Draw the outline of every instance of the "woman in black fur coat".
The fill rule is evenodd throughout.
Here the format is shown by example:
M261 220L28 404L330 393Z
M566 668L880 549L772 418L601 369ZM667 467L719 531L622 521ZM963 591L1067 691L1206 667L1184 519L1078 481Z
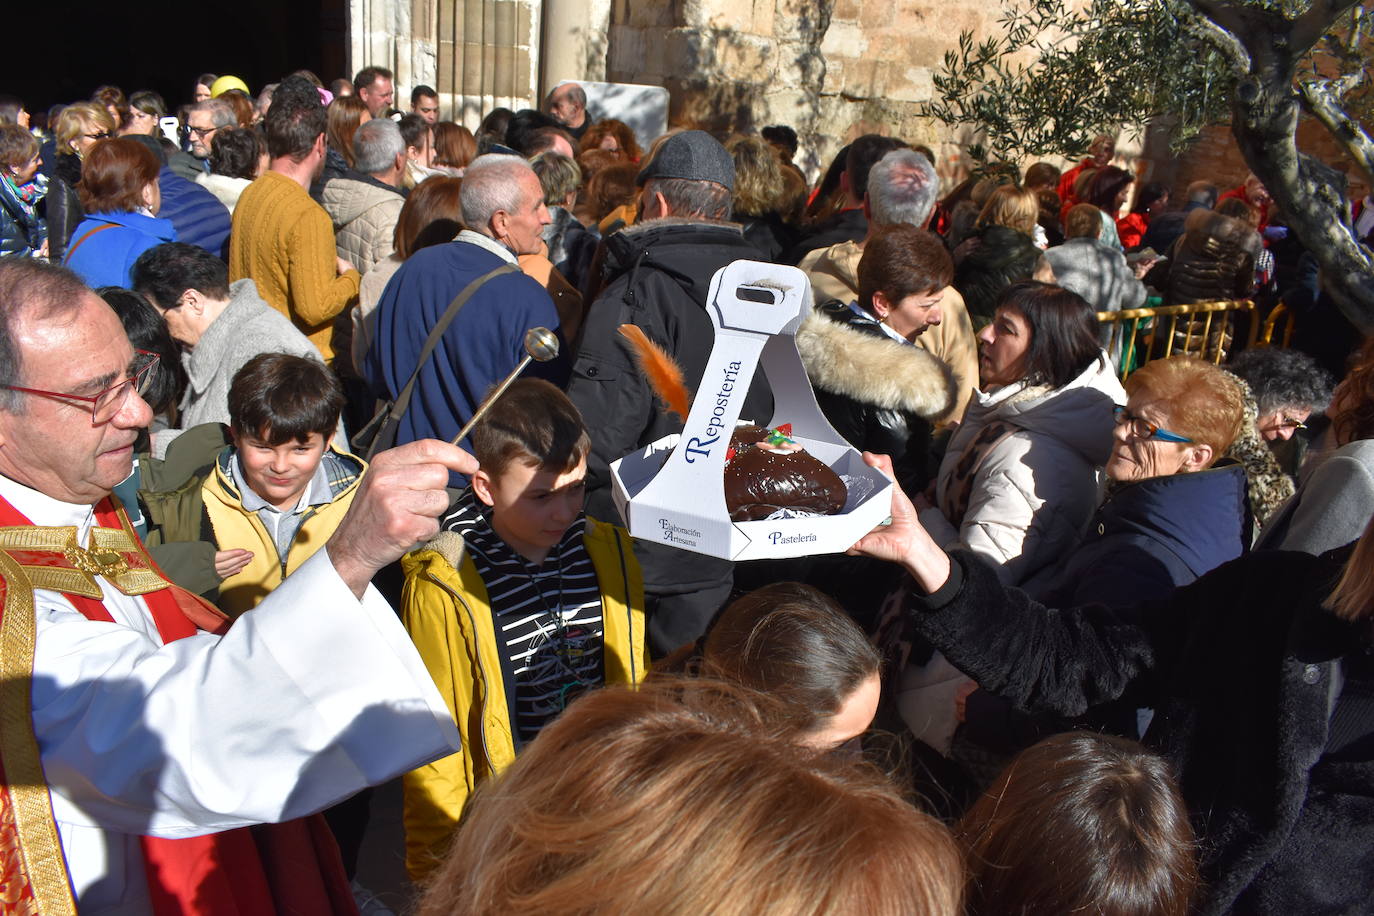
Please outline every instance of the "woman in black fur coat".
M853 550L901 564L912 577L909 611L919 632L971 678L1029 711L1073 717L1131 691L1132 699L1156 711L1143 742L1169 759L1176 769L1198 835L1204 888L1195 908L1202 914L1374 913L1374 617L1374 521L1356 543L1322 555L1261 551L1224 565L1165 599L1118 611L1098 605L1053 611L1000 584L993 568L970 552L945 553L921 528L908 497L895 489L891 525L868 534ZM870 463L887 468L887 459L869 456Z

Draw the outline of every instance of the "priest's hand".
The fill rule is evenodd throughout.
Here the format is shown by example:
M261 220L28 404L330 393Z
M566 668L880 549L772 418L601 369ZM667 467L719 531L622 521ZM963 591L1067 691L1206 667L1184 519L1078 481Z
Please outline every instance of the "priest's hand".
M448 483L450 470L471 476L478 468L477 460L461 449L438 440L420 440L380 453L372 463L353 499L350 509L327 544L328 554L339 575L359 599L377 571L400 557L418 543L429 539L439 531L438 519L449 507Z
M950 561L948 555L939 547L920 523L913 503L898 484L893 485L890 524L878 526L851 547L848 554L862 555L901 564L927 593L932 593L944 584L950 574ZM864 452L863 457L865 462L891 479L895 478L890 457Z

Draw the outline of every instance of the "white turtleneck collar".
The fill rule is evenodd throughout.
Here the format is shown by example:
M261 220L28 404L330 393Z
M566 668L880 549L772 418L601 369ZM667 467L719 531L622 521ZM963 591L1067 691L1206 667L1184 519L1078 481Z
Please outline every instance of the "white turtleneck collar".
M61 501L6 477L0 475L0 494L11 506L30 520L34 525L48 527L75 526L78 530L78 542L85 547L88 533L94 524L94 506L89 504L74 504Z

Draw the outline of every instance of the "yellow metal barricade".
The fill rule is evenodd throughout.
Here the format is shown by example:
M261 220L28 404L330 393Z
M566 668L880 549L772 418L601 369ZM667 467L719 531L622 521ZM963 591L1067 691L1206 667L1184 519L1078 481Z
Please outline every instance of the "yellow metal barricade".
M1231 352L1255 345L1260 330L1253 300L1244 299L1131 309L1096 314L1103 329L1104 348L1116 359L1123 380L1135 369L1149 361L1176 355L1196 356L1220 365ZM1248 319L1245 344L1238 347L1233 339L1236 313L1244 313Z
M1271 311L1265 320L1258 343L1262 346L1277 346L1285 348L1289 346L1296 327L1296 315L1291 312L1284 303L1280 302ZM1274 342L1274 332L1281 322L1282 326L1282 338L1280 342Z

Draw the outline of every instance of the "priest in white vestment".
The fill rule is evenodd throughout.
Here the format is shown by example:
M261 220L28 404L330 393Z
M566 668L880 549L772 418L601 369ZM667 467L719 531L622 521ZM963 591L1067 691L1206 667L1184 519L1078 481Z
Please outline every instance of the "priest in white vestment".
M190 837L303 816L457 749L457 729L392 608L367 584L375 571L436 530L434 517L445 509L448 470L471 474L476 462L458 449L432 441L381 456L332 541L222 637L203 632L164 644L143 597L127 594L98 577L109 622L88 619L62 594L41 587L33 590L32 723L68 875L81 913L150 913L139 837ZM143 367L112 310L65 271L32 263L0 266L0 497L35 526L75 526L79 546L86 547L96 504L130 473L134 438L151 417L131 374Z

